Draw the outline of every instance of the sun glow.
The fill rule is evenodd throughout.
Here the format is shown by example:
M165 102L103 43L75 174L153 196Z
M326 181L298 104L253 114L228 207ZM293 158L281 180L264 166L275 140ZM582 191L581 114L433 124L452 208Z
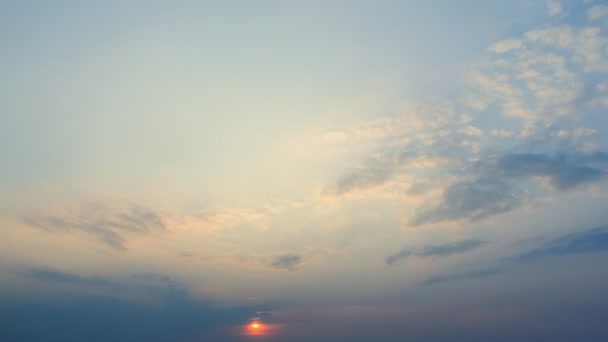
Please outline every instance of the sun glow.
M256 317L250 320L247 324L242 326L242 333L246 336L255 337L259 337L273 335L276 331L279 325L275 324L271 324L264 322L259 318Z

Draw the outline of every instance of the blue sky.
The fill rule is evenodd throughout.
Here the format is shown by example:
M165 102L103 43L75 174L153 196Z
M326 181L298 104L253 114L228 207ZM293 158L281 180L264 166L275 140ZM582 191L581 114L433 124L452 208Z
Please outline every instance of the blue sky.
M602 266L608 259L608 217L606 213L608 162L607 118L608 102L608 4L601 1L227 1L133 2L0 1L0 73L0 189L0 339L22 341L62 340L367 341L473 341L606 340L608 272Z

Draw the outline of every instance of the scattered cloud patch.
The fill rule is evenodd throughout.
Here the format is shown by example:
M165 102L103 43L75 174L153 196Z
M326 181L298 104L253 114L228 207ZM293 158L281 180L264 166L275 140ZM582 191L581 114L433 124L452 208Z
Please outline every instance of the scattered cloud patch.
M459 130L459 134L460 133L467 136L482 136L483 134L483 132L477 127L469 125L464 128Z
M471 239L458 242L439 245L428 245L416 250L407 249L403 249L396 253L387 257L385 260L386 264L391 265L399 261L407 258L411 256L422 257L442 257L464 253L474 250L487 243L486 241L475 240Z
M490 131L491 135L497 137L501 137L505 138L510 137L512 137L516 134L512 131L506 130L498 130L494 129Z
M547 3L547 7L548 15L551 16L555 16L561 13L562 12L562 8L561 4L558 1L550 0Z
M296 267L301 263L302 257L298 254L285 254L283 255L275 256L272 260L270 264L274 268L287 270L291 271L295 271Z

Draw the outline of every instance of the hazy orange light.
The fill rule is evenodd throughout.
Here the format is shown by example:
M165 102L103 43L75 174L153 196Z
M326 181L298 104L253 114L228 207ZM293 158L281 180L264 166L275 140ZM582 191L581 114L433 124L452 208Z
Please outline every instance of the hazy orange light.
M256 319L251 321L245 326L244 327L244 334L247 336L255 337L256 336L260 337L261 336L266 336L270 334L272 329L271 325L265 323L258 319Z

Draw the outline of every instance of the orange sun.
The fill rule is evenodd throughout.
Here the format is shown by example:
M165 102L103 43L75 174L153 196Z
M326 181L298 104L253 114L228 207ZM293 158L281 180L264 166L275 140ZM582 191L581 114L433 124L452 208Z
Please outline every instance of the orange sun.
M262 321L261 318L256 317L251 319L245 324L240 326L240 332L243 336L256 337L272 336L277 332L280 327L278 324L273 324Z

